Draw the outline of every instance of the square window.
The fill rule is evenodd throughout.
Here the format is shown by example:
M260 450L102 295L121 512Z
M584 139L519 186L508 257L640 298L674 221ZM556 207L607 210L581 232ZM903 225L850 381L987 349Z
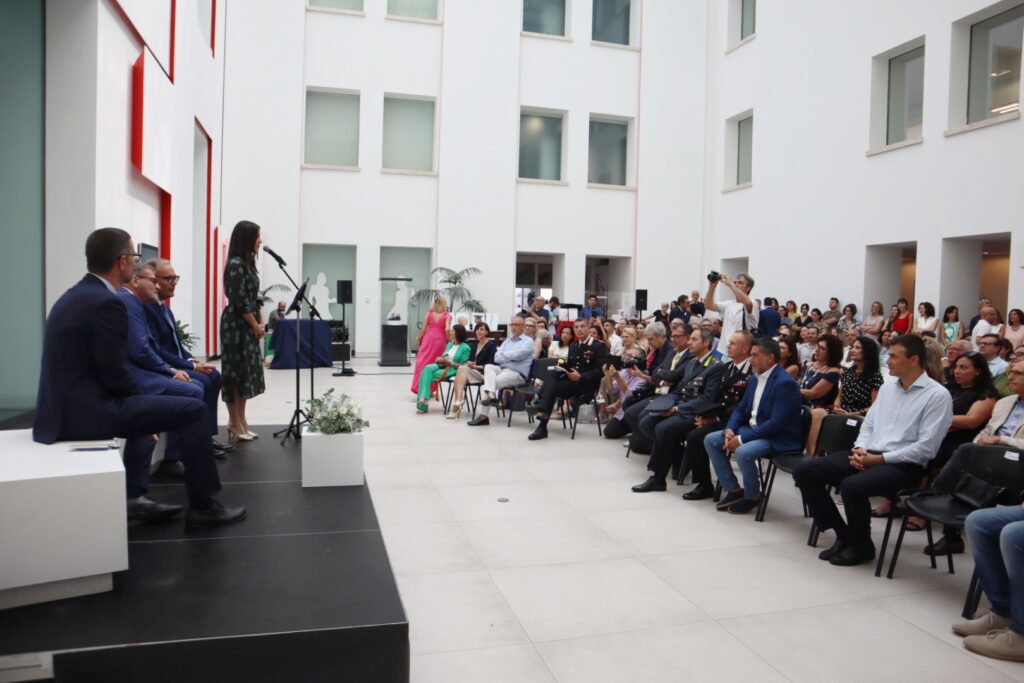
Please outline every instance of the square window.
M388 0L387 5L387 15L408 17L431 20L438 20L438 0Z
M736 186L752 182L752 147L753 125L753 115L737 121L737 157Z
M561 36L565 36L566 10L566 0L523 0L523 31L528 32Z
M588 182L592 183L614 185L626 185L628 124L624 123L590 120L589 145Z
M559 115L538 114L523 112L521 116L519 162L519 178L557 181L562 179L562 141L563 117Z
M592 31L592 40L602 42L624 45L630 45L630 26L631 0L593 0Z
M385 97L383 111L383 145L382 166L387 169L406 170L434 171L434 102L415 99L406 99L395 97Z
M322 7L332 9L337 9L353 11L363 11L364 7L364 0L308 0L309 6Z
M756 27L756 0L741 0L740 33L740 40L743 40L755 33Z
M1003 114L1019 111L1022 44L1024 40L1024 4L973 25L970 31L970 48L967 123L972 123Z
M306 95L304 162L308 164L317 164L337 166L358 166L359 95L309 90Z
M922 126L925 46L921 46L890 59L888 69L887 123L886 145L922 137Z

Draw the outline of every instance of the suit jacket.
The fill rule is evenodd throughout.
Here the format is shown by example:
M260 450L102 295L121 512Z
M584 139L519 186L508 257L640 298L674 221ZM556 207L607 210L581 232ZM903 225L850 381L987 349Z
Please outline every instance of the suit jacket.
M127 369L128 316L126 308L117 294L110 292L99 278L89 274L60 297L50 312L45 327L40 378L33 432L34 441L50 444L61 438L109 438L116 436L121 399L141 392ZM74 410L88 408L90 432L79 436L74 426Z
M990 420L974 439L977 443L981 437L994 435L1009 417L1019 397L1014 395L1002 398L996 402ZM1014 448L1024 449L1024 419L1017 424L1011 436L1000 436L1000 444Z
M164 362L175 369L184 370L194 370L194 365L179 342L173 312L161 302L151 302L144 305L147 325L154 342L156 352Z
M155 341L150 332L146 319L144 305L140 299L127 289L122 289L119 293L128 313L128 332L127 337L128 369L143 394L161 394L169 382L178 381L173 379L174 369L157 353Z
M724 374L725 365L719 362L710 352L703 362L697 358L693 357L685 363L684 374L679 383L673 388L672 392L677 398L676 409L679 414L695 415L695 408L718 395Z
M589 345L578 341L574 342L570 345L568 355L566 359L566 368L581 373L580 383L593 388L598 386L603 375L603 366L609 354L608 348L603 342L592 340Z
M481 366L494 363L494 359L497 347L493 340L488 339L481 348L478 342L472 345L472 354L470 358L473 362Z
M776 365L769 375L758 406L756 428L749 425L754 397L760 378L756 375L751 375L742 400L730 416L726 427L736 432L744 443L765 438L776 453L802 450L802 403L799 385L784 369Z
M670 346L669 351L664 358L661 364L650 373L652 379L652 383L656 388L661 381L673 388L683 379L688 361L692 359L692 355L688 349L684 350L683 354L673 370L672 367L672 362L677 352Z

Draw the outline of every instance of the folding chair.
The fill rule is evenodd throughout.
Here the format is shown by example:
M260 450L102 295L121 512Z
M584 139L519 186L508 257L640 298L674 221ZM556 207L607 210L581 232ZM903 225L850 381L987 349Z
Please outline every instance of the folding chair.
M597 396L596 392L572 397L570 401L571 408L569 414L569 423L571 427L571 440L574 440L575 436L579 410L581 406L595 403L595 409L595 413L599 437L603 435L601 424L601 419L599 406L595 402Z
M557 364L557 358L541 358L532 361L528 377L524 383L509 389L512 393L512 400L508 408L508 419L507 426L511 427L512 416L516 409L517 404L521 399L523 412L527 412L528 420L532 425L533 419L532 413L527 407L533 400L539 396L540 387L536 381L554 381L554 373L547 370Z
M766 470L762 471L762 459L758 459L758 469L762 492L761 500L756 512L755 521L763 522L774 483L777 470L781 469L791 473L792 469L783 469L787 467L794 467L806 457L801 450L796 452L774 454L767 457L768 465ZM801 406L801 446L806 443L811 423L811 409L807 406Z

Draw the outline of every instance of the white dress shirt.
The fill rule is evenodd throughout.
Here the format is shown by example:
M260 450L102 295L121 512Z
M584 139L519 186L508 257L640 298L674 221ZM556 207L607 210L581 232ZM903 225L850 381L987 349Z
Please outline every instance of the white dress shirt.
M762 373L756 374L757 382L751 408L751 415L749 421L749 427L757 427L757 415L760 402L766 385L771 374L778 366L777 364L772 366Z
M923 373L905 391L900 381L888 382L881 387L875 402L868 411L855 443L855 447L882 453L886 464L910 463L924 467L934 458L943 439L947 433L952 421L952 400L948 390Z

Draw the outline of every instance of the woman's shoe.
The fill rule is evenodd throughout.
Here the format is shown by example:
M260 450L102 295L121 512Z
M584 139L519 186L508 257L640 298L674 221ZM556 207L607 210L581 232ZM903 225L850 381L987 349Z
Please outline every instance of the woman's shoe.
M227 430L229 438L229 441L251 441L255 438L247 432L243 431L232 425L228 425Z
M461 413L462 401L454 401L446 415L446 419L454 419L458 418Z
M425 402L418 401L416 405L417 410L417 414L426 414L428 411L428 406Z

